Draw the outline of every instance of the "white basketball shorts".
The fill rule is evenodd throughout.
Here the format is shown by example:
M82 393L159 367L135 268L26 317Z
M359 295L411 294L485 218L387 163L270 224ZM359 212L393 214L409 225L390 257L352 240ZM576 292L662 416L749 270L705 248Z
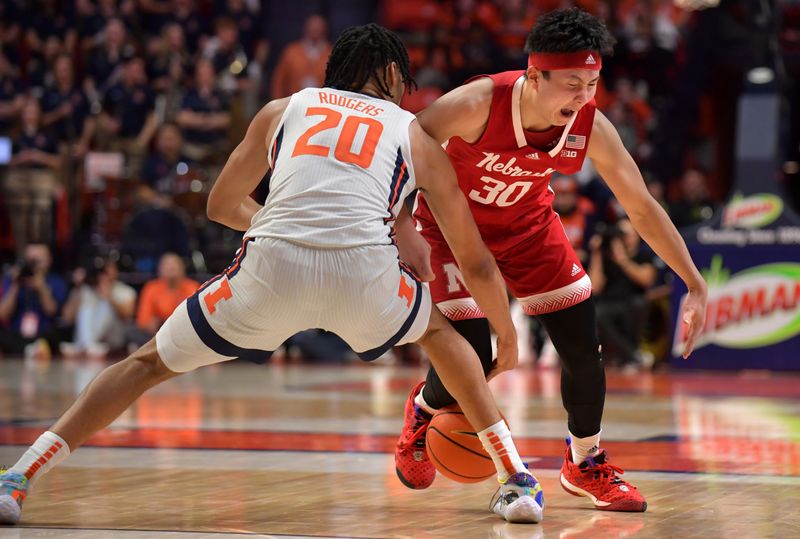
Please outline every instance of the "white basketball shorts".
M202 285L197 292L178 306L156 335L157 349L162 360L173 372L185 372L202 366L238 358L262 362L289 337L303 330L317 328L336 333L364 360L376 359L393 346L415 341L421 337L427 328L432 306L429 288L422 283L397 259L396 250L390 246L371 246L343 249L315 249L276 239L260 237L245 239L233 262L224 272Z

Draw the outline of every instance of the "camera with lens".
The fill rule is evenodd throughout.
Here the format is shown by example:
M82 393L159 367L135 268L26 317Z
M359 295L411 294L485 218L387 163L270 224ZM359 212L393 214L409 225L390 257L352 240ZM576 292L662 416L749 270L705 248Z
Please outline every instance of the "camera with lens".
M36 269L36 267L34 263L30 261L24 261L21 265L19 269L18 280L25 280L30 278L34 276Z
M600 222L596 224L594 231L602 239L601 244L601 249L604 253L610 251L612 242L614 238L622 239L624 235L621 229L615 225L610 225Z

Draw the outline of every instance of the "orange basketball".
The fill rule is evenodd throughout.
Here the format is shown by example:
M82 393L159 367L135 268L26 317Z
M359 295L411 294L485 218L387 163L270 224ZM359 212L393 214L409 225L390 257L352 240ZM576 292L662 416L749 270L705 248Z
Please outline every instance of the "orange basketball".
M485 480L495 475L496 470L492 460L485 450L473 427L468 421L458 405L452 405L436 411L430 423L427 432L427 449L428 455L438 471L452 480L463 483L473 483Z

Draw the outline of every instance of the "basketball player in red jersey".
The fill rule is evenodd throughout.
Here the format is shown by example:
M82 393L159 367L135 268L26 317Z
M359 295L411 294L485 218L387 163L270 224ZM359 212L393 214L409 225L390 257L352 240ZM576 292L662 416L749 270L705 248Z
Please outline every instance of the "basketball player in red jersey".
M690 291L681 315L690 336L683 357L689 355L703 319L708 291L681 238L665 212L649 194L638 169L609 120L595 107L594 98L603 56L612 52L614 40L602 22L579 9L564 9L542 16L527 39L528 69L479 77L448 93L417 116L423 129L445 146L483 238L494 255L509 288L527 314L539 316L562 360L561 398L568 415L569 440L560 476L561 486L573 495L590 497L597 509L617 511L645 511L647 503L635 487L618 477L623 473L599 446L605 394L605 375L597 336L590 281L573 250L552 207L553 193L548 184L554 170L567 175L578 171L588 156L621 203L635 228L662 259L685 281ZM418 197L415 215L418 230L430 246L430 268L425 272L427 250L410 253L419 242L408 219L398 240L404 244L404 258L433 280L430 284L434 302L476 350L489 377L516 365L492 363L489 325L460 278L459 271L422 195ZM396 470L403 483L414 488L427 488L436 474L424 455L424 430L432 412L454 401L432 368L425 381L416 387L409 398L420 412L407 418L396 451Z

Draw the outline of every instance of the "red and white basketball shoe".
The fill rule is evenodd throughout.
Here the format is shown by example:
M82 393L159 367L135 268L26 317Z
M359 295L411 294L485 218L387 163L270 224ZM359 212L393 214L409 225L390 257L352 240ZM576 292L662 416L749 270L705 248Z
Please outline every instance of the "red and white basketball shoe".
M603 450L578 464L572 462L570 445L568 441L565 459L561 469L560 482L562 487L571 494L590 498L597 509L609 511L644 512L647 507L647 502L634 486L621 479L618 475L625 473L622 469L609 463L607 453Z
M426 417L413 400L425 384L424 380L413 389L405 405L404 412L404 423L402 432L396 446L395 455L396 472L401 482L410 489L426 489L433 483L436 473L435 467L429 459L426 448L426 432L431 419Z

